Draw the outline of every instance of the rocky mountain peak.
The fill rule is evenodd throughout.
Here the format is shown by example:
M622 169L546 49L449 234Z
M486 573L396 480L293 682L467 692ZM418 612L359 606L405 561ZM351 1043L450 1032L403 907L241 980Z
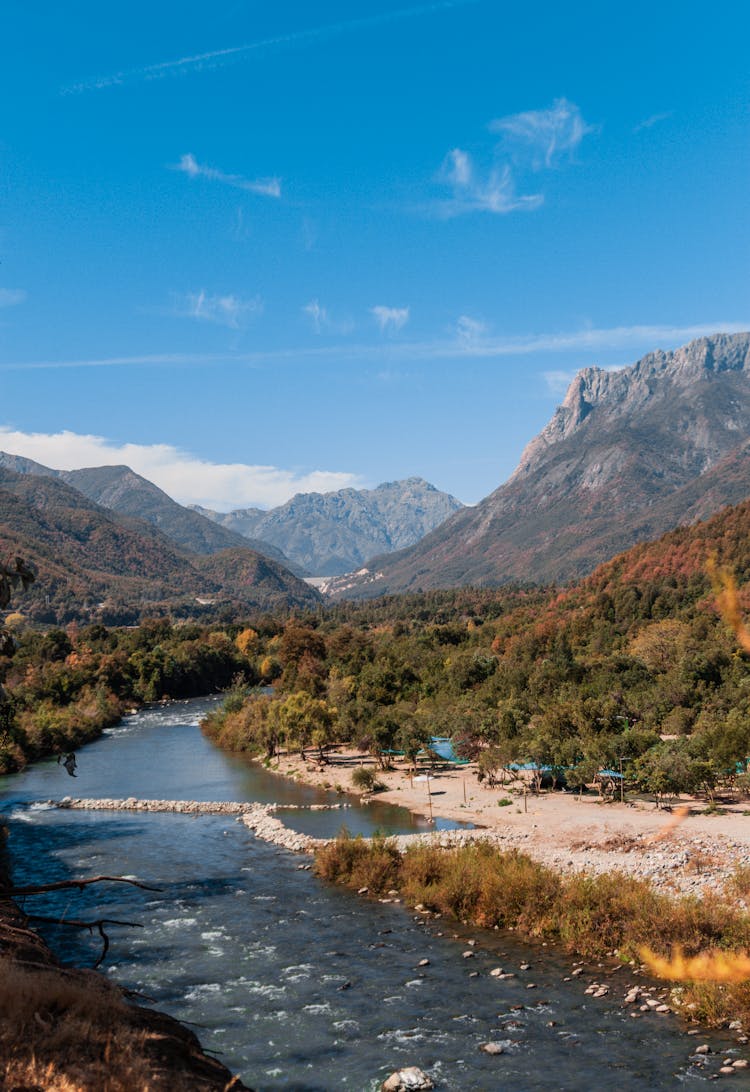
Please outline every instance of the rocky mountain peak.
M675 351L654 351L629 367L611 370L591 366L578 372L549 423L524 451L518 468L511 478L473 508L460 510L416 545L393 556L374 558L365 594L468 583L489 584L510 580L566 580L582 574L626 547L750 497L750 333L703 336ZM343 594L360 594L354 585Z
M655 350L631 366L609 370L594 366L581 369L572 380L564 399L545 428L524 449L517 468L511 480L533 473L538 463L552 445L568 439L595 419L595 428L604 427L606 422L611 425L619 419L634 419L648 405L689 392L696 382L713 378L724 372L750 373L750 333L718 334L697 339L674 351Z

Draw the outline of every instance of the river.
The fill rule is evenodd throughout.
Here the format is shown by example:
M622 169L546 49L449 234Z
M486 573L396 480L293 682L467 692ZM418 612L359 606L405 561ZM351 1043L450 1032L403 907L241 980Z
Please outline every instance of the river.
M34 806L32 802L65 795L305 803L334 802L337 798L280 778L210 745L197 726L212 698L142 710L79 752L76 781L52 760L0 781L0 801L12 827L9 848L17 884L110 873L132 876L160 887L158 894L115 884L27 899L27 910L49 915L107 917L142 923L143 929L114 929L105 973L193 1027L204 1045L255 1089L324 1092L339 1088L370 1092L394 1069L415 1064L428 1072L441 1090L594 1090L613 1083L620 1091L698 1087L719 1065L712 1054L705 1069L689 1056L696 1042L710 1042L713 1050L738 1056L728 1039L715 1036L688 1037L677 1019L649 1013L636 1020L620 1005L626 987L615 973L609 998L594 999L583 992L592 975L564 982L571 964L545 947L524 945L511 935L463 929L443 920L426 924L400 906L369 901L315 879L302 858L257 840L242 824L219 816L70 811ZM425 827L401 809L375 804L338 811L281 813L288 823L315 835L335 834L343 822L353 832L406 832ZM48 927L45 935L63 960L91 966L100 944L73 930ZM479 1049L487 1041L504 1042L507 1052L493 1058ZM518 977L499 981L488 974L498 964ZM750 1089L750 1079L738 1073L730 1087ZM464 958L468 939L476 939L473 958ZM602 978L612 968L591 969Z

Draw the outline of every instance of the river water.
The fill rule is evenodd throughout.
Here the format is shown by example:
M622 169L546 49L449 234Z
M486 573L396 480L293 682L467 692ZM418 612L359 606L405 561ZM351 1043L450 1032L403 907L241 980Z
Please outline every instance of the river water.
M526 946L510 935L468 930L440 920L428 925L398 905L375 903L321 882L302 867L308 860L261 842L241 824L226 817L56 810L32 803L66 795L303 803L333 802L339 798L286 781L211 746L197 726L211 698L143 710L79 752L78 777L74 782L54 760L0 780L0 800L11 825L10 854L17 884L107 873L132 876L161 888L157 893L116 885L26 899L29 912L78 918L105 916L143 924L143 929L114 929L105 972L194 1028L204 1045L255 1089L324 1092L338 1088L372 1092L394 1068L420 1065L442 1090L596 1090L611 1083L623 1090L695 1088L717 1070L720 1057L737 1055L737 1048L719 1037L688 1038L677 1019L650 1013L634 1020L620 1004L627 983L614 973L610 998L593 999L583 993L587 982L612 970L595 966L566 984L571 964L543 947ZM376 804L339 811L281 813L289 824L317 835L335 834L343 822L353 832L405 832L424 827L401 809ZM100 945L74 930L47 927L46 937L65 961L91 965ZM704 1067L690 1056L696 1042L710 1042L714 1051ZM493 1058L478 1048L486 1041L504 1042L507 1052ZM500 982L488 974L498 964L518 977ZM750 1089L750 1080L738 1073L730 1087ZM473 958L464 958L468 939L476 939Z

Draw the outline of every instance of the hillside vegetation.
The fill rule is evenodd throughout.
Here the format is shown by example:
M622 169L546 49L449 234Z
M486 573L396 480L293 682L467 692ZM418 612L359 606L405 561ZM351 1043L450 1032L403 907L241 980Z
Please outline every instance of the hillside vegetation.
M36 568L37 580L20 607L34 620L51 624L94 619L112 623L131 624L148 615L168 613L184 617L215 617L222 611L231 617L255 609L284 610L316 605L319 595L277 562L242 546L209 555L194 554L176 545L151 523L102 508L72 487L52 477L21 474L0 467L0 557L22 556Z
M208 730L222 745L272 756L282 744L301 748L348 740L365 746L383 762L391 748L415 755L433 734L451 736L458 752L478 759L489 777L513 760L566 769L569 783L589 781L599 768L619 765L645 788L660 795L692 789L711 795L720 780L741 781L750 746L750 674L746 657L716 610L705 564L711 552L734 570L741 585L750 580L750 502L728 509L705 523L671 532L655 543L634 547L567 589L458 590L379 599L368 603L340 605L316 617L289 621L272 636L253 634L246 645L258 675L275 680L275 696L244 701L238 693L209 721Z

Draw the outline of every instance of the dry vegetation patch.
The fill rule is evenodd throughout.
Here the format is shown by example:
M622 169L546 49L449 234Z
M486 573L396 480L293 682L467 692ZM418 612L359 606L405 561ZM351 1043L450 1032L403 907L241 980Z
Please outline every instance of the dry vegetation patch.
M676 897L659 892L647 882L616 872L594 875L575 872L563 874L515 850L506 852L485 841L448 849L435 845L418 845L401 854L384 838L371 844L361 838L343 836L316 853L316 870L321 877L378 895L395 887L405 901L486 928L513 928L527 936L559 943L566 951L588 957L606 957L617 951L622 959L639 960L639 952L644 946L667 958L675 948L691 958L709 950L728 954L750 950L750 915L733 904L732 892ZM720 1024L739 1019L750 1027L750 983L742 981L719 983L688 983L678 988L674 1001L687 1013L706 1022ZM737 872L734 887L748 888L748 869Z

